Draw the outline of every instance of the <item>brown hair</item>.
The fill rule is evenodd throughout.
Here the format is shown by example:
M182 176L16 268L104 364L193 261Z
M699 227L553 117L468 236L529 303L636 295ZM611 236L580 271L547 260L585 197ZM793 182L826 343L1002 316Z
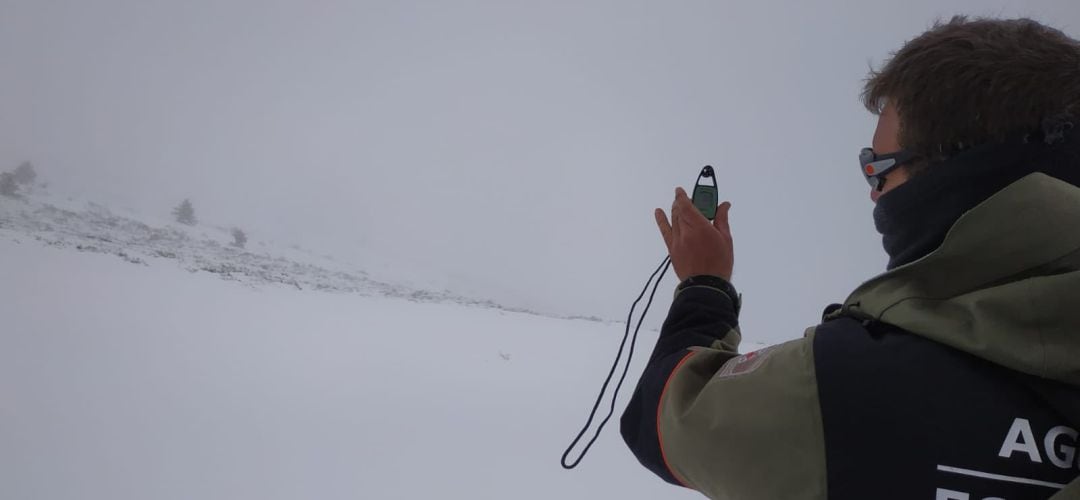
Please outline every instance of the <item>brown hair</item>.
M938 21L931 29L905 44L879 71L871 71L862 94L864 105L874 114L880 113L887 99L895 106L900 118L899 141L902 147L929 160L943 159L970 147L991 142L999 142L1024 133L1040 130L1044 120L1069 116L1080 117L1080 43L1059 31L1029 19L1002 20L992 19L974 19L958 16L945 23Z

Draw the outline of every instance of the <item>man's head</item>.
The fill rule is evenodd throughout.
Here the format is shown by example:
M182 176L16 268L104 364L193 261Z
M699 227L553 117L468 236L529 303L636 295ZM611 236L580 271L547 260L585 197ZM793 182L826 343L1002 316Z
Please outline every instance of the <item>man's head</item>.
M1065 116L1080 117L1080 43L1057 30L1027 19L1001 20L955 17L948 22L936 24L933 28L905 44L880 71L872 72L862 93L865 107L880 117L873 141L874 151L880 154L893 153L902 149L915 154L920 160L887 173L882 191L871 193L874 200L923 170L931 162L943 160L972 147L1005 140L1041 130L1044 120Z

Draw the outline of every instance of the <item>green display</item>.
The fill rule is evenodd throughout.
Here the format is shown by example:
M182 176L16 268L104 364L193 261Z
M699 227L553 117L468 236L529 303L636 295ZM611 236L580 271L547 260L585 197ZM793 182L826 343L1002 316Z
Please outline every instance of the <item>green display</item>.
M707 219L711 220L715 219L717 209L718 197L718 189L713 186L699 184L695 186L692 199L694 204L698 209Z

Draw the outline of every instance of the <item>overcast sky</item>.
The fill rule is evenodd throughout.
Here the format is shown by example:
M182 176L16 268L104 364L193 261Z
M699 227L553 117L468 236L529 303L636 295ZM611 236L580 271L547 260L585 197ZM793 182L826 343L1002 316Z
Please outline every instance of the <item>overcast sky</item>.
M355 262L378 276L417 279L551 312L620 318L664 252L651 210L670 206L674 186L691 184L704 163L717 167L722 198L730 200L736 247L736 284L745 295L744 329L749 337L791 338L816 321L820 310L884 268L886 260L872 222L868 187L856 171L856 152L870 142L874 120L857 98L866 71L942 15L1031 16L1080 37L1080 3L1075 0L759 1L446 1L0 0L0 169L29 158L56 188L161 217L182 198L191 197L203 221L246 227L253 238L299 244Z

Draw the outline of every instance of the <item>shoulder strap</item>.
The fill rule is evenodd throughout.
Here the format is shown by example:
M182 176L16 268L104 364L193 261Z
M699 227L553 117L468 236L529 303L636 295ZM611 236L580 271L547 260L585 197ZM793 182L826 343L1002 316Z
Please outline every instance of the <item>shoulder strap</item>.
M850 305L844 304L832 304L826 307L822 314L822 323L826 323L841 318L849 318L860 322L865 326L877 323L885 324L875 317L858 309L858 302Z

